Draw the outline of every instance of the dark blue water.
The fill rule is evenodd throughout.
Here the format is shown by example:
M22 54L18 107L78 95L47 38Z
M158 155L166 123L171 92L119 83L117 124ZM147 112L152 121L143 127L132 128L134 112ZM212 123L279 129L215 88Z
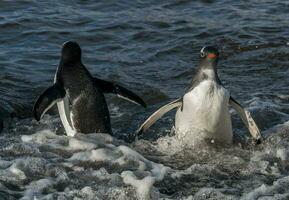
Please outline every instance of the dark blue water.
M183 95L190 83L198 62L198 53L204 45L216 45L220 50L221 56L218 68L220 78L234 97L250 110L261 130L266 134L268 129L289 120L289 95L288 91L289 75L288 59L289 51L289 5L288 1L253 1L214 0L192 1L187 0L177 1L116 1L107 1L0 1L0 116L5 121L10 121L11 128L6 128L3 137L14 135L11 140L16 140L22 132L12 133L17 126L20 130L25 129L27 134L34 133L22 127L33 126L30 130L34 130L36 122L32 120L31 110L38 95L51 84L59 61L61 46L67 40L77 41L83 49L83 62L92 74L101 78L118 82L140 95L148 103L148 108L144 109L124 101L112 95L108 95L107 99L112 117L113 131L120 137L133 134L140 124L157 108ZM155 140L169 131L173 122L174 112L159 120L144 137L149 140ZM248 134L237 115L233 114L234 133L241 135ZM50 113L53 119L59 119L55 107ZM56 121L54 125L61 129L60 121ZM235 196L240 197L244 189ZM194 190L185 194L195 194Z

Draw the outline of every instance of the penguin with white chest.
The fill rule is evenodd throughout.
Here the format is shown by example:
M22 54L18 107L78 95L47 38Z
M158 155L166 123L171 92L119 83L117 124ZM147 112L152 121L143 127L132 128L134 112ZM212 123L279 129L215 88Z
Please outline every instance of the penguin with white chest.
M57 103L59 114L67 135L73 136L77 133L107 133L112 134L109 111L107 105L104 95L104 93L114 93L121 97L145 107L147 106L144 101L134 93L118 84L92 77L92 76L82 63L81 58L81 47L75 42L70 41L63 44L60 63L55 75L54 84L47 89L40 95L35 104L33 110L33 115L38 122L42 117L51 107Z
M227 144L231 144L233 140L231 117L229 111L229 104L237 111L256 143L260 143L261 139L261 134L256 124L248 111L239 104L230 94L228 90L224 88L217 74L217 65L219 57L219 53L217 49L211 46L208 46L201 49L200 56L200 61L197 72L192 82L191 86L184 96L160 108L145 121L137 131L139 135L144 132L154 123L167 112L175 108L177 108L175 119L175 133L178 138L182 138L187 134L194 134L190 138L214 140L219 143Z

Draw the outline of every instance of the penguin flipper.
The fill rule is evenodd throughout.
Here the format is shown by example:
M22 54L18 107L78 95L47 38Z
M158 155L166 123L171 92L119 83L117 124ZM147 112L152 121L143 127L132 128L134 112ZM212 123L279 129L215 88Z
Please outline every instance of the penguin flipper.
M103 80L96 78L94 78L95 83L100 87L103 93L113 93L120 97L124 99L140 105L146 108L146 103L137 95L133 92L123 87L118 84L111 82Z
M137 135L139 135L143 133L144 132L159 119L166 113L175 108L182 106L183 100L182 102L182 98L180 98L172 102L167 104L164 106L160 108L151 115L140 127L137 131Z
M55 83L55 84L51 86L42 93L38 98L33 108L33 115L36 120L39 121L42 117L52 106L63 98L65 97L65 91L59 84Z
M243 108L241 104L240 104L232 97L230 97L229 104L237 111L246 127L247 127L250 133L256 142L256 143L260 143L261 142L262 136L260 131L258 127L255 122L250 113L247 109Z

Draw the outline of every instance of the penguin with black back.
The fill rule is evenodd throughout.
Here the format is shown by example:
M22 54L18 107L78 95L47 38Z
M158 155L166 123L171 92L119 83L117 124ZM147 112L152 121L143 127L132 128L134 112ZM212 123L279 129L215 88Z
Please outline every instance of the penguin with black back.
M33 112L34 117L38 122L42 117L56 102L62 123L68 136L73 136L77 133L105 133L112 134L109 111L104 94L107 93L113 93L117 95L142 106L146 107L145 103L138 95L118 84L108 81L93 77L82 63L81 58L81 49L78 43L71 41L69 41L63 44L60 62L54 78L54 84L45 90L39 97L34 105Z

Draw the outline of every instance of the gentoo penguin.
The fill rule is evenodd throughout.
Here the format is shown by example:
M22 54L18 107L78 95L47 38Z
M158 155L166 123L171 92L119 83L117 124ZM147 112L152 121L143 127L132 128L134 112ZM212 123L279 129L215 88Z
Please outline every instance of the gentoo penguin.
M121 97L146 107L146 105L142 99L129 90L117 84L97 78L93 77L82 63L81 58L81 47L75 42L69 41L63 44L60 62L54 78L54 84L48 88L40 95L35 104L33 110L33 114L36 120L39 121L45 113L48 110L56 103L57 103L59 114L67 135L73 136L77 133L107 133L112 134L109 111L104 95L104 93L114 93Z
M160 108L145 121L137 131L138 135L146 131L149 127L166 113L172 109L177 108L175 119L175 130L176 136L180 138L188 134L194 134L192 138L201 139L199 138L213 140L225 144L231 144L233 136L232 131L231 117L229 111L229 105L231 105L239 114L242 120L254 139L256 143L260 143L261 139L261 134L249 111L244 108L232 97L227 89L225 89L220 80L217 73L217 65L219 57L219 51L214 47L208 46L201 49L200 54L200 60L196 75L193 79L190 87L183 97L176 100Z

